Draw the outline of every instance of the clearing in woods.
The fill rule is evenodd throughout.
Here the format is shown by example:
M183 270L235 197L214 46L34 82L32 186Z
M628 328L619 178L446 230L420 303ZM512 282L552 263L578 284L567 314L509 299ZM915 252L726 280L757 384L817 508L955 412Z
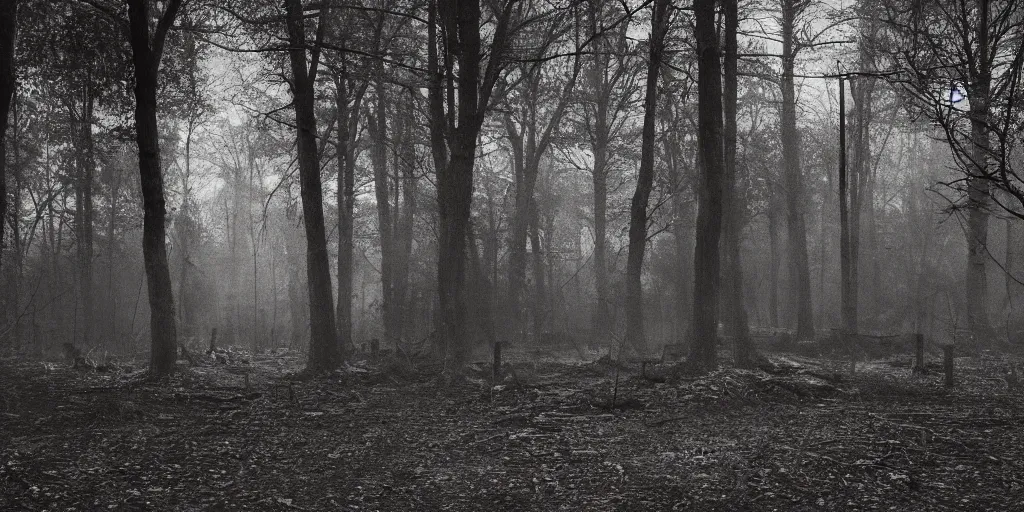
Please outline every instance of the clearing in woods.
M0 510L900 510L1012 510L1024 504L1024 408L1013 379L999 378L1013 361L997 357L958 358L958 386L945 389L936 366L926 376L912 376L906 358L862 364L852 377L845 362L775 355L757 371L723 368L704 376L667 379L671 368L660 365L616 365L606 359L584 364L558 361L509 364L499 385L492 385L489 366L481 364L464 381L443 383L432 367L415 369L392 358L381 365L362 363L322 379L294 380L298 356L283 354L193 361L168 382L147 383L128 367L111 367L104 373L62 364L0 361Z

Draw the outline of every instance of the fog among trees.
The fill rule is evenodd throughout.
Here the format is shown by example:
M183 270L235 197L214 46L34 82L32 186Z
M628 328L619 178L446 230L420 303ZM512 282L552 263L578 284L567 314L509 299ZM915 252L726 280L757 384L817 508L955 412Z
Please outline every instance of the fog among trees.
M833 2L796 0L671 3L505 1L247 2L191 0L7 1L0 40L3 157L0 351L37 356L59 353L64 343L95 353L149 355L153 372L171 373L179 346L203 349L216 328L218 344L258 352L285 347L304 352L311 371L334 369L372 339L393 350L434 355L449 372L489 354L496 341L511 347L556 346L643 357L661 354L666 345L684 344L692 363L716 365L716 346L747 365L758 352L751 333L841 344L848 336L920 333L937 342L1004 349L1021 343L1024 193L1018 172L1023 8L1016 2Z
M351 510L541 511L1020 510L1024 496L1024 168L1024 0L0 0L0 510Z

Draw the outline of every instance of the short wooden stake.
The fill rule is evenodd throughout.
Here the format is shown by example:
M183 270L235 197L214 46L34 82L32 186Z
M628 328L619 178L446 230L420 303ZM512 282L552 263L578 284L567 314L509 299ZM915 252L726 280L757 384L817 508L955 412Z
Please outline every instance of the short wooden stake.
M370 346L371 348L371 358L374 362L378 360L379 350L379 340L375 338L371 340Z
M211 332L210 345L209 350L211 353L215 350L216 346L217 333L217 329L218 328L214 327Z
M917 333L915 337L915 343L916 355L914 373L925 373L924 352L924 335L921 333Z
M493 367L492 369L493 379L496 383L500 376L502 360L502 344L499 340L494 343L493 356Z
M951 343L947 345L943 345L945 378L945 385L951 388L954 384L954 347Z

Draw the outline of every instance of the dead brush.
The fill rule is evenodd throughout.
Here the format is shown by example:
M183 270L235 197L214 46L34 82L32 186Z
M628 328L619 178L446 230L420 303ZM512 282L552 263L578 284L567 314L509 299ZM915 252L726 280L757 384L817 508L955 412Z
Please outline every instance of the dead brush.
M853 380L856 388L862 396L887 397L918 397L930 395L935 392L934 388L921 381L901 378L889 375L874 375L866 373L860 373Z

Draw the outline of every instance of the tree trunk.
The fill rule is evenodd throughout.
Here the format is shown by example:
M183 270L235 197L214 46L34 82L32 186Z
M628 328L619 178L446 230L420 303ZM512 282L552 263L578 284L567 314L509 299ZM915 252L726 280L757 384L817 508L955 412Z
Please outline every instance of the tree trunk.
M1007 331L1009 332L1010 342L1015 344L1024 341L1020 339L1024 325L1022 321L1021 308L1024 297L1024 270L1024 226L1020 225L1020 220L1015 218L1009 218L1005 220L1006 226L1005 284L1006 290Z
M694 6L695 30L698 58L698 140L702 177L694 263L695 271L694 288L693 337L691 347L691 359L694 364L706 368L716 365L716 356L720 270L720 257L719 248L721 229L723 182L723 137L721 66L719 58L719 46L715 23L714 0L696 0Z
M505 116L505 125L512 152L512 163L514 179L514 208L509 242L508 297L509 302L511 329L518 341L526 336L523 300L525 291L526 259L526 247L528 234L529 206L532 201L536 178L535 174L527 175L525 141L526 121L522 130L516 127L510 116Z
M607 211L608 191L607 181L608 177L607 160L607 141L599 136L593 146L595 158L594 168L592 180L593 184L594 220L594 266L596 297L596 302L592 324L594 333L599 343L607 340L611 331L608 285L607 242ZM602 129L599 124L598 130Z
M800 139L796 124L796 108L794 74L795 51L794 42L795 21L797 8L795 0L783 0L782 13L783 59L783 69L781 83L782 94L781 127L786 194L787 228L790 271L790 277L796 297L797 339L812 340L814 336L813 314L811 300L810 276L806 237L806 229L802 204L804 200L802 176L800 166Z
M439 210L438 272L439 303L441 314L438 332L445 354L446 370L460 372L470 349L467 337L465 291L466 244L473 188L473 173L477 139L492 90L503 61L502 55L508 35L508 17L501 13L494 21L493 41L488 53L485 71L481 70L482 56L480 24L481 9L479 0L440 0L430 3L428 10L428 69L430 77L429 101L431 144L437 178L437 195ZM439 72L437 25L439 9L445 36L444 73ZM446 116L445 95L449 102Z
M396 304L394 292L394 263L395 238L387 162L388 129L387 124L387 102L386 89L383 81L379 80L376 85L376 102L374 114L370 116L369 131L372 141L371 157L374 175L374 183L381 256L381 268L382 312L385 340L396 340L398 327L395 311Z
M540 337L548 330L547 313L547 294L545 272L544 250L540 237L540 218L536 199L532 197L529 209L530 225L530 239L533 268L534 289L535 293L532 308L534 323L534 330L535 336Z
M154 376L168 375L174 370L177 353L174 300L166 249L165 202L157 123L157 97L159 68L164 39L180 7L180 0L170 0L151 38L147 0L127 0L130 26L130 38L136 82L134 92L136 102L135 111L136 135L144 212L143 237L143 250L151 315L151 349L150 370Z
M768 223L770 250L768 275L769 287L768 306L769 326L773 328L779 328L780 324L779 297L780 276L779 271L782 257L781 252L781 244L779 230L781 226L781 221L779 213L780 206L774 197L768 207Z
M296 134L303 215L307 244L307 274L310 315L310 348L306 369L312 372L330 371L340 365L341 355L335 319L322 201L323 195L318 158L316 117L315 112L315 81L318 62L315 57L307 66L306 41L302 3L298 0L286 0L288 38L291 47L289 54L292 76L291 86L296 119Z
M12 211L10 216L11 226L11 237L13 249L14 265L11 273L13 277L11 289L11 312L14 316L13 321L13 348L16 353L20 352L24 341L21 305L21 294L24 271L24 249L21 234L22 191L25 187L25 183L22 166L20 164L20 152L21 142L18 130L18 112L17 97L15 93L11 109L12 125L14 129L12 140L13 156L12 160L15 164L13 170L14 185ZM2 251L2 243L0 243L0 251ZM0 158L5 156L0 152ZM0 171L0 180L3 175Z
M473 300L469 303L473 304L474 316L478 322L478 326L490 346L494 346L498 339L494 324L494 315L492 297L492 284L483 269L480 254L477 245L472 221L467 228L469 259L473 285Z
M76 202L75 215L75 227L77 238L77 250L79 278L79 303L82 309L82 324L81 329L83 346L92 347L95 301L93 294L93 280L92 261L94 252L93 243L93 196L92 189L95 165L92 134L94 103L91 81L91 70L86 70L85 89L82 93L82 111L77 114L79 134L78 161L78 174L75 185Z
M438 278L441 313L441 338L447 344L446 357L452 369L461 368L469 349L466 327L465 276L467 228L470 221L470 211L472 195L472 176L475 148L475 134L469 141L467 133L456 133L449 164L438 173L438 198L440 217L440 228L438 266Z
M874 84L875 77L860 77L851 81L851 90L855 104L855 126L854 141L855 147L853 173L847 178L848 194L847 198L848 220L848 248L849 252L848 277L847 317L844 326L849 333L858 332L860 321L860 276L862 221L865 204L869 215L873 218L872 194L873 190L870 186L872 170L871 161L870 129ZM866 301L869 318L875 316L871 313L878 308L878 288L871 286L870 300ZM861 43L861 67L864 72L869 71L870 56L865 45ZM868 241L874 241L874 223L869 221ZM876 254L876 247L874 243L869 243L872 254ZM866 32L871 28L862 28Z
M857 299L855 275L853 268L856 256L851 243L851 227L849 207L850 205L849 180L847 168L845 97L845 78L840 77L839 82L839 144L840 148L838 178L840 220L841 314L844 338L843 345L849 344L849 337L857 333Z
M403 202L398 238L395 275L395 298L398 317L398 334L402 337L410 336L415 325L412 310L410 271L413 252L415 217L417 209L418 179L415 166L416 154L414 135L415 119L413 115L415 101L410 91L408 98L408 102L404 110L406 116L403 122L402 143L399 149Z
M107 266L108 326L108 340L113 343L118 342L117 318L118 302L114 290L114 281L115 267L114 254L117 211L121 181L118 173L122 170L114 167L107 170L109 177L108 185L109 189L109 216L107 230Z
M990 142L989 137L989 99L991 83L989 36L989 3L984 0L978 0L979 16L976 29L977 54L975 58L977 74L970 90L971 158L974 167L968 177L968 228L966 233L968 250L965 292L968 328L976 341L989 340L994 336L988 313L988 288L986 266L988 255L987 245L989 209L991 187L989 177Z
M593 89L593 118L588 127L591 134L591 150L594 160L592 175L594 225L594 247L593 257L596 300L593 312L592 327L595 342L603 343L608 341L613 328L609 301L607 227L608 183L610 141L612 129L613 115L611 106L613 94L616 90L617 81L614 76L609 78L611 60L609 56L611 47L605 35L598 32L604 17L604 2L594 2L589 6L590 31L595 39L593 45L598 50L594 53L590 75L590 82Z
M739 367L747 367L752 364L753 348L750 341L749 328L743 288L743 271L741 257L741 234L746 205L742 203L736 166L737 140L737 60L738 0L723 0L725 31L723 101L724 157L723 176L723 238L722 242L725 284L724 289L725 299L724 303L729 309L724 317L728 318L735 338L734 353L735 364Z
M17 26L17 0L0 0L0 12L5 13L0 19L0 257L2 257L5 241L5 233L7 209L7 194L6 181L7 177L6 160L6 147L7 131L15 86L15 68L14 55ZM0 270L2 270L2 260L0 260ZM5 298L0 294L0 300Z
M512 147L516 189L515 204L510 242L509 269L510 298L513 311L513 326L518 330L523 324L521 315L526 267L526 247L528 231L536 213L536 185L540 170L541 161L550 144L555 129L559 125L570 98L579 70L579 61L577 57L571 76L564 84L556 105L549 118L541 124L538 114L542 85L542 77L538 64L532 64L532 68L525 70L524 90L522 95L526 103L521 110L522 117L517 128L510 115L505 115L505 126ZM532 308L534 315L535 335L540 335L543 323L543 304L534 304ZM537 282L538 293L543 292L543 279Z
M290 343L293 348L297 348L306 342L305 336L309 329L309 309L304 300L303 289L308 289L303 279L304 268L303 257L305 250L305 242L299 233L300 229L301 219L298 213L298 206L295 200L289 197L285 212L285 217L288 222L286 234L288 270L288 294L291 337Z
M353 345L352 320L353 271L353 248L355 151L362 94L365 88L355 91L350 90L347 74L341 71L335 75L338 136L336 141L337 171L338 233L338 289L337 318L339 342L343 353Z
M656 133L656 118L658 99L658 82L666 33L668 28L669 0L655 0L652 9L652 29L650 43L648 67L645 87L644 116L642 131L641 158L636 188L631 202L626 277L626 322L625 345L641 355L647 350L643 321L642 282L642 267L647 241L648 201L653 186Z

